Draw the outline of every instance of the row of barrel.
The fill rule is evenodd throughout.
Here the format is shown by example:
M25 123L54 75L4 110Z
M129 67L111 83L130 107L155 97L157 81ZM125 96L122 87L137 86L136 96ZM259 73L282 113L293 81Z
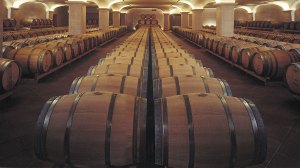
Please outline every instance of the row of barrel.
M258 37L260 38L272 40L286 42L298 44L300 44L300 35L296 34L293 34L280 31L269 31L255 30L240 28L235 28L234 31L235 34L247 35L248 36ZM216 27L214 26L204 26L202 30L200 31L212 34L216 34Z
M299 37L295 35L277 32L256 31L251 30L239 29L235 29L235 33L233 37L234 38L255 43L261 44L263 45L276 47L278 45L290 45L296 47L300 45L295 45L300 43L300 35ZM204 28L200 31L202 32L216 35L216 29ZM179 26L174 26L175 29L179 28L177 27ZM289 44L292 43L294 44Z
M227 165L241 167L248 165L261 163L264 159L266 154L266 139L263 131L264 127L258 111L254 104L249 100L223 96L231 94L229 86L224 86L226 82L210 77L213 73L207 69L201 68L201 62L194 59L174 42L169 39L159 28L152 27L153 34L148 42L149 27L144 26L139 29L105 58L100 60L99 65L89 68L88 76L75 79L69 93L76 93L52 98L45 104L40 114L37 125L35 152L39 159L50 161L60 165L69 164L74 166L95 167L110 167L143 166L147 159L147 152L155 152L155 164L167 167L186 167L190 165L215 167ZM155 148L149 151L145 148L150 141L146 140L147 128L147 113L154 113L147 110L147 101L144 97L147 86L145 82L162 83L148 92L153 92L155 96L154 112L155 120ZM151 58L153 62L153 80L148 75L149 42L153 45ZM189 87L182 85L182 82L189 83ZM185 78L195 79L186 82ZM185 93L194 92L198 93L181 95ZM190 61L190 65L182 60ZM185 76L194 73L198 75ZM175 84L177 89L172 89ZM216 144L219 148L215 149ZM218 162L214 162L217 158Z
M21 39L33 37L43 36L53 34L65 33L69 30L68 29L67 27L54 27L52 28L45 28L29 30L24 30L12 31L8 31L3 33L3 41L9 41Z
M11 41L7 41L3 43L4 47L4 53L7 46L11 46L15 48L22 48L31 45L35 45L39 43L43 43L48 42L55 40L59 40L59 39L68 37L67 33L61 33L57 34L47 35L41 36L28 38L15 40ZM97 43L98 45L113 38L114 37L127 31L127 27L122 27L118 28L111 28L107 31L101 31L103 32L103 36L97 35L95 36L98 36L97 41ZM99 34L99 29L94 29L93 31L89 31L88 35L89 34ZM90 29L88 30L93 30L91 29Z
M143 155L145 155L145 130L147 107L147 101L145 97L145 92L147 88L142 79L147 79L148 73L142 73L143 69L147 72L147 67L148 47L148 28L144 27L135 32L126 40L110 53L108 53L106 58L100 59L98 65L90 67L87 76L75 78L70 88L70 94L49 99L41 112L37 123L37 127L35 151L36 155L39 159L49 161L61 165L68 164L76 166L79 165L85 167L125 167L129 165L133 166L144 160ZM69 131L65 131L67 122L68 126ZM72 134L67 133L72 130ZM68 137L66 141L64 137Z
M299 73L299 68L300 56L300 46L297 44L285 43L269 40L254 38L247 36L236 35L232 38L221 37L214 35L210 34L206 34L202 32L194 32L190 30L186 29L182 29L177 27L172 30L184 36L195 43L206 48L211 51L245 68L245 69L252 70L259 75L269 78L269 79L285 81L287 86L292 94L299 100L300 90L299 85L300 78ZM286 71L288 66L295 71Z
M143 24L150 25L158 25L158 20L138 20L138 24L141 25L145 25Z
M300 31L300 22L298 21L285 22L277 23L273 23L270 21L240 21L236 20L234 21L234 25L235 27L252 28L270 29L281 29L285 30Z
M300 60L300 55L299 51L300 45L296 44L286 43L282 43L275 41L249 37L247 36L235 35L233 38L223 37L211 34L200 32L194 32L189 29L184 29L177 27L172 30L184 36L190 40L227 59L233 62L233 63L241 65L244 68L248 70L254 71L257 75L268 78L272 80L283 80L285 69L290 63L299 62Z
M195 59L190 55L160 29L156 27L153 34L154 39L155 57L156 69L159 69L159 81L155 86L161 88L163 97L166 95L170 97L155 100L156 144L155 148L156 158L156 164L163 165L167 167L199 167L244 167L262 163L266 156L266 137L263 122L259 112L255 106L250 100L233 97L229 85L225 80L214 78L211 70L202 66L201 61ZM167 77L160 72L164 69L170 69L172 77ZM154 96L156 91L154 86ZM258 143L258 139L263 140ZM171 65L167 66L166 63Z
M15 30L16 28L17 21L14 19L3 19L3 27L4 31L11 30Z
M30 19L25 19L20 21L20 25L23 27L38 28L45 28L52 27L53 25L53 21L52 19L48 19L32 18L28 18Z
M233 31L237 34L245 35L250 36L258 37L260 38L272 40L286 42L300 44L300 35L294 34L285 33L276 31L272 32L264 31L252 30L240 29L236 29Z
M274 25L270 22L272 21L246 21L242 22L242 21L235 20L234 22L234 26L236 27L240 27L255 28L265 28L263 29L270 28L274 28Z
M41 40L27 39L21 41L17 41L9 43L4 48L3 53L3 57L9 59L17 61L20 65L22 69L23 74L31 76L35 74L40 74L45 73L52 69L70 61L75 58L88 52L93 49L97 46L119 35L124 29L111 29L113 30L93 32L86 34L69 37L65 35L57 35L43 38L49 39L42 42Z

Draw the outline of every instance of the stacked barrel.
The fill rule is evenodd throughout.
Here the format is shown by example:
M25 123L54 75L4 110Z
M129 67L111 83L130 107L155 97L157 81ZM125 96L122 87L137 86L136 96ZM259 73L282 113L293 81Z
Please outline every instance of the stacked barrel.
M51 69L65 65L73 60L86 55L98 46L107 41L117 36L126 31L126 27L121 27L116 29L110 29L104 32L102 31L96 31L85 34L70 37L65 34L58 34L38 37L36 38L30 38L8 42L5 42L2 52L3 57L9 59L14 60L19 63L22 69L23 74L29 77L33 76L37 74L44 74L50 71Z
M146 90L148 51L148 28L142 28L133 34L122 44L104 58L100 60L98 65L92 66L88 72L88 76L79 77L74 80L71 86L69 95L55 97L48 100L41 112L37 124L37 129L35 149L36 156L40 159L50 161L60 165L68 164L77 167L128 167L137 165L145 161L146 151L146 121L147 101L145 98Z
M33 19L32 18L30 19L25 19L21 21L21 26L26 27L35 28L39 28L52 27L53 25L53 20L49 19L41 19L37 18Z
M33 37L43 36L52 34L65 33L69 30L68 29L67 27L54 27L52 28L45 28L29 30L25 30L11 31L7 31L3 33L3 41L9 41L21 39Z
M4 31L9 30L15 30L16 29L16 25L17 23L15 19L3 19L3 27Z
M274 81L283 81L284 72L287 66L292 63L300 61L300 53L299 51L300 45L270 40L266 40L255 37L244 36L240 35L236 35L232 38L218 36L213 34L201 32L194 32L191 30L177 27L172 30L186 37L191 41L207 49L211 52L237 65L246 70L255 72L258 76Z
M14 90L19 83L21 76L21 70L19 66L15 61L7 59L0 58L0 101L2 96L3 95Z
M141 18L142 19L138 20L138 24L141 25L145 25L143 24L150 25L158 25L158 19L157 21L156 16L154 13L153 15L149 14L143 14L142 13Z
M300 62L298 62L289 65L286 71L285 77L285 81L286 85L290 92L296 100L300 101Z
M153 28L153 68L157 71L153 72L156 79L154 80L153 89L155 99L155 164L167 167L243 167L262 163L266 156L266 139L263 122L259 112L255 105L250 100L236 97L231 97L231 91L229 85L225 80L214 78L211 70L202 66L201 61L197 60L178 45L159 28Z

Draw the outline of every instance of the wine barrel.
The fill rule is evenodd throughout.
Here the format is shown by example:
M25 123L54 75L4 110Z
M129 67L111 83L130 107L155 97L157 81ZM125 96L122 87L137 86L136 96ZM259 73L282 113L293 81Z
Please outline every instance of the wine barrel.
M13 41L9 43L7 43L8 45L12 46L16 49L23 48L28 46L29 45L22 40L18 40L20 41Z
M3 19L3 27L12 27L10 19Z
M160 67L172 65L184 64L189 65L196 67L203 67L203 65L201 61L199 60L194 59L190 58L176 57L171 57L169 58L164 58L156 59L158 60L154 61L155 65L156 66Z
M154 98L159 98L172 96L177 95L192 93L213 93L226 96L230 96L232 95L230 87L226 81L216 78L199 77L191 76L184 76L180 77L171 77L167 78L157 79L153 81L153 92Z
M79 56L80 53L79 44L77 40L69 38L65 39L57 40L57 42L61 42L65 44L70 45L72 50L71 51L72 58L74 58L78 56Z
M243 43L235 45L232 46L230 51L230 55L232 62L236 63L241 64L241 50L246 49L257 47L261 47L259 45L248 43Z
M281 43L276 46L274 47L280 49L281 50L290 51L288 50L300 48L300 44L285 43Z
M146 19L150 19L151 18L151 14L146 14L145 17Z
M157 67L156 69L153 69L153 75L154 79L170 77L177 76L188 76L186 75L195 76L200 76L209 77L213 77L213 73L211 69L210 68L202 67L195 67L188 65L181 64L177 65L173 65L161 67Z
M194 58L194 56L188 53L171 52L170 52L168 53L156 53L155 55L157 59L164 58L180 57L187 58Z
M71 86L70 90L70 94L87 92L92 91L103 91L117 93L128 94L134 96L142 97L146 97L146 87L139 78L130 76L125 76L114 74L102 74L104 75L89 76L79 77L74 80Z
M38 159L50 161L59 165L68 164L77 167L117 167L133 166L145 160L146 136L145 138L146 120L146 100L125 94L117 94L106 92L87 92L79 94L74 94L54 97L47 101L38 117L35 141L35 153Z
M54 65L56 66L60 66L63 63L64 59L64 52L63 48L56 45L52 43L43 43L33 46L36 48L46 49L50 51L51 51L52 56Z
M0 93L2 93L13 90L17 85L19 82L21 78L21 70L19 66L15 61L7 59L1 58L0 59Z
M295 30L295 22L290 22L289 27L290 30Z
M104 58L99 60L98 65L104 65L117 64L119 63L124 64L139 65L141 66L146 65L148 64L143 62L145 61L142 59L137 58L133 57L107 57L109 58Z
M8 45L4 45L2 48L2 55L5 59L9 53L13 50L16 49L12 46Z
M242 49L240 52L241 62L243 67L246 68L250 69L252 68L250 63L253 58L253 54L257 52L264 51L273 50L272 48L264 47L260 46L262 47L258 47L250 48Z
M111 74L117 74L127 76L139 77L138 78L147 76L147 72L139 65L118 64L111 64L109 65L101 65L91 66L88 71L87 75L92 75Z
M269 77L273 79L282 79L285 70L287 66L291 63L300 61L300 57L294 57L294 55L290 55L288 52L280 50L270 50L272 51L268 51L258 52L253 55L253 59L251 63L252 66L255 73L262 76Z
M295 22L295 30L300 31L300 22Z
M222 167L245 167L262 163L265 160L267 152L267 143L264 124L260 113L254 104L249 100L233 97L222 96L214 94L194 93L195 94L180 95L155 100L155 163L167 167L196 167L194 168L207 167L213 168Z
M300 69L300 62L296 62L298 63L293 63L289 65L286 71L285 77L285 81L286 85L291 93L300 101Z
M13 50L7 54L6 58L13 60L14 60L20 64L23 74L28 74L41 73L49 71L53 64L53 59L51 53L51 51L44 49L29 47L24 47L26 48L22 48L15 50Z

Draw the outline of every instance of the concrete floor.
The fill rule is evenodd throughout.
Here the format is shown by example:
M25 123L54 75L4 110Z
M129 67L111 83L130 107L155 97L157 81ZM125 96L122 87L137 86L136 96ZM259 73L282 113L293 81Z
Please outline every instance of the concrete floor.
M43 105L50 97L67 94L72 81L79 76L84 76L91 65L97 64L98 60L117 45L129 36L128 34L102 48L98 48L96 52L79 60L42 80L37 84L33 82L23 81L14 94L11 99L0 102L0 167L52 167L49 163L37 161L34 156L33 149L33 141L36 121L39 113ZM296 168L300 167L300 103L293 100L286 89L283 87L266 87L253 78L234 68L215 57L207 53L202 49L198 48L168 32L171 37L197 58L202 60L203 64L213 70L216 77L226 79L231 87L234 96L247 98L253 101L260 110L265 123L268 139L268 153L267 160L262 164L251 168Z

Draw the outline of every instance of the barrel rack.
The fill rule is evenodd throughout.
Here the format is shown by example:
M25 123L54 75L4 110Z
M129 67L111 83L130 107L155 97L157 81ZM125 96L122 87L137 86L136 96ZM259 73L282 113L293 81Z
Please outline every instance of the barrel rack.
M251 76L262 82L266 86L283 86L283 81L275 81L270 79L270 78L257 75L256 73L241 66L237 64L236 64L229 60L209 50L204 48L200 45L181 35L176 32L171 31L176 35L179 36L179 37L184 39L190 43L194 44L195 45L200 48L204 49L207 52L217 57L223 61L238 69Z
M51 69L47 72L43 73L38 73L31 75L27 75L23 77L23 79L30 80L36 80L34 81L39 82L39 80L59 70L60 69L61 69L66 66L69 65L75 61L85 56L86 56L92 52L94 52L96 49L96 47L92 49L88 51L87 51L84 53L71 60L64 63L59 66L55 67Z
M15 91L10 91L5 93L1 95L0 96L0 101L1 101L11 96L14 92Z

